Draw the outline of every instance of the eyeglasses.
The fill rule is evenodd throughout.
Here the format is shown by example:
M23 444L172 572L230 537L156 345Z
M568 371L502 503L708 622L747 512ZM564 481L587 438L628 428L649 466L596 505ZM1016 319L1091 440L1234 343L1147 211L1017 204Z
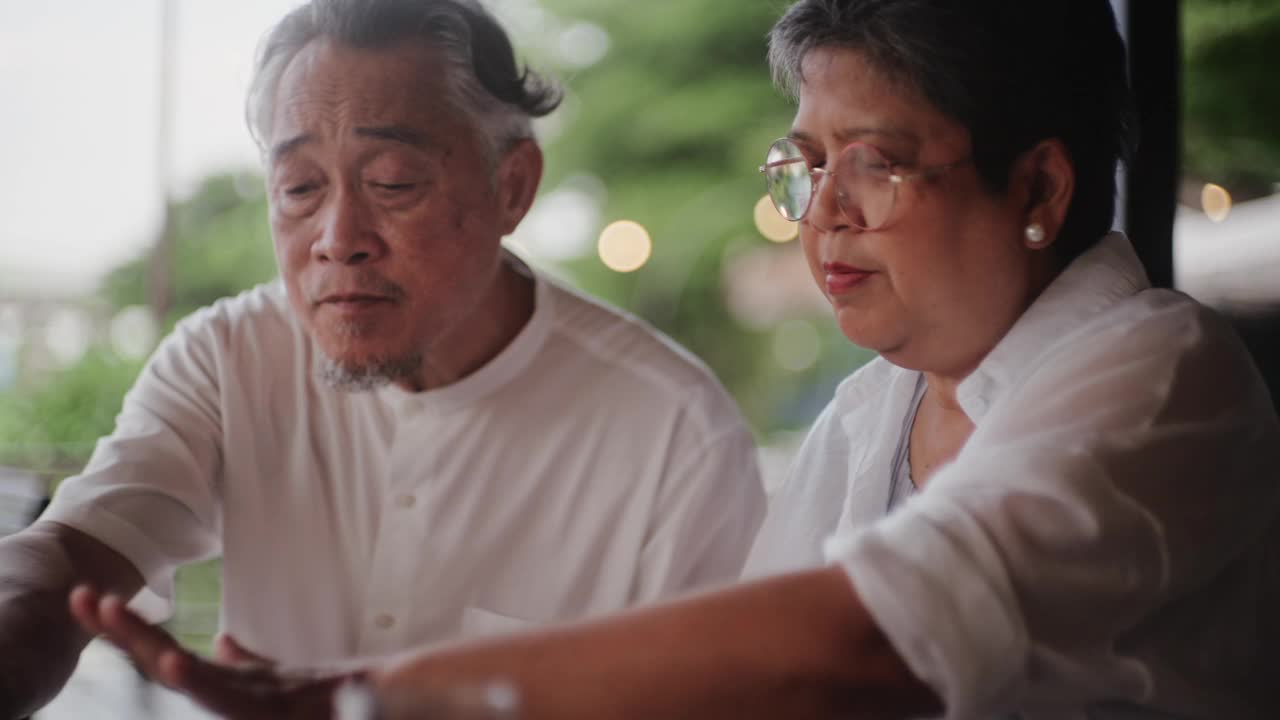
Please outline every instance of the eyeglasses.
M806 217L825 177L834 181L838 205L854 227L865 230L878 230L890 221L896 202L899 185L908 180L936 177L970 161L966 159L951 163L922 167L909 173L897 172L907 164L890 162L875 146L856 141L843 149L830 170L823 168L811 168L797 145L789 139L784 138L773 142L759 171L765 176L768 193L778 212L787 220L798 222Z

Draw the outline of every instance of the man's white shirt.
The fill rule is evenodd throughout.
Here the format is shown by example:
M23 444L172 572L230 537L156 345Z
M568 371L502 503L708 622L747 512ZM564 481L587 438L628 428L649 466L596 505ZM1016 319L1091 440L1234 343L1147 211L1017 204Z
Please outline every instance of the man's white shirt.
M806 440L787 483L776 492L745 572L752 577L833 562L843 566L874 619L910 667L944 699L949 719L983 720L1013 710L1026 720L1067 718L1189 717L1238 719L1280 717L1272 655L1280 634L1280 430L1265 387L1238 339L1222 319L1177 292L1152 290L1126 238L1113 233L1067 268L958 389L958 401L977 427L958 456L899 508L887 514L893 458L919 375L877 359L844 382Z
M592 616L736 577L764 511L752 437L731 399L702 364L642 323L538 277L533 317L509 346L479 371L447 387L416 394L391 386L365 393L334 392L317 379L314 345L289 308L282 284L271 284L218 303L183 322L162 345L126 398L114 434L100 441L84 473L64 482L44 518L79 528L123 554L145 575L148 595L169 599L176 566L223 555L222 626L251 648L293 666L318 666L430 644Z

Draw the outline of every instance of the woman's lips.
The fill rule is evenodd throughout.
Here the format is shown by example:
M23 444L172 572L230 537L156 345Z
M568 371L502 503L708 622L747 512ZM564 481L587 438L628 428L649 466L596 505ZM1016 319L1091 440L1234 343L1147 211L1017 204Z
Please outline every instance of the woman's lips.
M859 285L874 273L870 271L840 263L824 263L822 267L825 273L825 283L828 294L835 295L846 293Z

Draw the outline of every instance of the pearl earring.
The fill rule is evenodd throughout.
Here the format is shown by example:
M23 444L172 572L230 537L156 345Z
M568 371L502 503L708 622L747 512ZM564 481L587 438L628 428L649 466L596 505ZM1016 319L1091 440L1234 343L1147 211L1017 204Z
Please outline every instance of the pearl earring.
M1044 245L1046 241L1046 233L1042 225L1038 223L1032 223L1027 226L1025 230L1025 234L1028 245L1033 248L1038 248Z

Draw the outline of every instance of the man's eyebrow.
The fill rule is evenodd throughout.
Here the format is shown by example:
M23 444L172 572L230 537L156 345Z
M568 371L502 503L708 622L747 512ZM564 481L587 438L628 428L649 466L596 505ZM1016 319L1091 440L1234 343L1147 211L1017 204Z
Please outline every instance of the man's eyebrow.
M386 140L403 144L419 149L429 149L433 145L426 134L419 130L410 127L393 125L389 126L357 127L354 132L358 136Z
M274 163L300 146L315 141L315 136L308 134L304 134L283 141L273 146L269 152L270 161Z
M429 149L434 145L423 132L409 126L385 126L358 127L353 131L357 136L390 141L407 145L420 149ZM316 141L316 136L309 134L304 134L283 141L273 146L270 151L269 155L271 162L275 162L301 146Z

